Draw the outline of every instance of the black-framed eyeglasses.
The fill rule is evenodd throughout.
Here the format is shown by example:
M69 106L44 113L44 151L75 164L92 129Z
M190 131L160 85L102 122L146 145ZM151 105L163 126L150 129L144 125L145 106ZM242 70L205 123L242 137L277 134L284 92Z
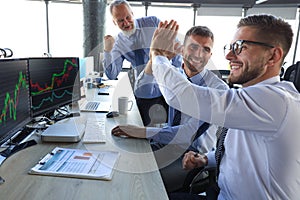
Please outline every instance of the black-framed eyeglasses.
M264 46L272 48L274 48L274 46L266 43L253 41L247 40L238 40L236 41L232 44L228 44L224 46L224 53L225 57L231 50L233 53L233 54L238 55L240 54L243 48L243 44L246 43L248 43L258 45Z

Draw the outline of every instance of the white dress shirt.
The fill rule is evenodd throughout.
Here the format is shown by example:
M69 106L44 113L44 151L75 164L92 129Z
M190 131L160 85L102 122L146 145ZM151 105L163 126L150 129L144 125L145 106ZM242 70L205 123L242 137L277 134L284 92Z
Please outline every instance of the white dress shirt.
M156 142L164 145L171 144L175 144L182 147L185 151L190 145L195 149L202 153L206 153L214 148L216 143L216 134L217 126L212 125L196 140L192 143L192 139L198 129L204 122L194 118L190 116L183 113L181 115L180 125L172 126L172 124L174 117L174 109L170 106L168 116L168 123L165 127L161 128L149 127L146 128L146 137L154 143ZM145 74L143 70L138 78L136 82L136 94L145 98L149 96L160 96L162 95L156 82L153 76ZM204 70L189 79L194 85L200 85L206 87L211 87L225 90L229 88L225 82L219 78L212 72L204 68ZM184 71L180 69L180 72L185 79L188 79ZM182 105L185 106L191 106L189 105ZM189 96L185 97L189 99Z
M300 117L300 96L294 85L290 82L280 81L279 77L274 77L254 85L240 89L220 90L192 85L170 66L165 57L157 56L153 58L153 73L168 104L179 110L180 104L189 105L196 105L193 107L182 107L181 111L201 120L229 128L225 141L225 153L221 162L218 184L221 190L218 199L260 199L299 199L300 195L300 125L299 121ZM167 91L173 91L173 94ZM189 96L191 98L183 98Z

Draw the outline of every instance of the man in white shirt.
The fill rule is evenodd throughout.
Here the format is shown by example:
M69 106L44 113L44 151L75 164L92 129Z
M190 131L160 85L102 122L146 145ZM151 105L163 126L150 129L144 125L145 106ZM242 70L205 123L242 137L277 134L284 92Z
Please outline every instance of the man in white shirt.
M236 32L230 45L225 46L226 56L231 68L229 79L231 83L240 84L244 87L240 89L220 90L192 85L175 70L165 56L172 50L172 44L177 34L178 26L175 21L160 23L159 27L154 34L151 46L152 66L153 74L160 87L161 91L169 105L203 121L229 128L224 142L225 152L220 164L220 172L218 182L220 189L218 199L298 199L300 195L300 144L300 125L299 121L300 115L300 97L299 93L291 82L280 81L279 75L281 67L293 41L293 33L290 25L283 20L274 16L261 14L243 17L238 24ZM183 168L190 169L198 167L215 165L215 156L213 151L207 154L195 156L194 152L188 152L183 159ZM196 105L192 107L183 107L179 105ZM172 95L169 91L173 91Z

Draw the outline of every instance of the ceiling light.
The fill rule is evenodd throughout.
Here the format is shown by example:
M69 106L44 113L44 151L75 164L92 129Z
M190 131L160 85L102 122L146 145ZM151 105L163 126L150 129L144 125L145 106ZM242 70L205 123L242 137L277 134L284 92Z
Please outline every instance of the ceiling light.
M256 0L256 4L255 2L256 5L264 3L268 1L269 0Z

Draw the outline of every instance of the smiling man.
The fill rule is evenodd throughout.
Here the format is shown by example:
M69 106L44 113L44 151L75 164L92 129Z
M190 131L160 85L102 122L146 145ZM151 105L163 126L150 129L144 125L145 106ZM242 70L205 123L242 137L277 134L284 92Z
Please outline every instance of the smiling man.
M171 44L177 34L178 26L174 21L162 23L154 34L153 40L151 45L152 65L153 74L161 90L169 105L181 110L183 112L203 121L229 128L224 142L225 152L220 164L220 171L218 181L220 189L218 199L298 199L300 195L299 185L300 175L300 148L299 144L300 138L299 132L300 128L300 96L292 82L281 81L279 76L282 64L291 46L293 39L293 33L290 25L282 19L271 15L252 15L241 19L231 43L225 47L227 51L226 58L229 62L231 69L229 81L243 85L241 89L220 90L193 85L181 77L165 58L172 46ZM205 155L194 156L194 152L187 152L183 160L183 167L187 169L204 166L211 166L216 165L215 155L213 151ZM183 104L188 105L194 105L193 110L189 107L182 107ZM171 96L168 90L175 91Z
M167 190L169 192L175 191L182 188L187 171L183 171L181 165L182 156L188 148L201 153L206 153L215 147L217 126L205 123L188 115L179 112L170 107L168 114L168 124L162 128L152 127L139 127L131 125L120 125L112 129L112 134L116 136L124 136L138 138L149 138L152 149L155 150L155 156ZM205 68L212 54L214 39L214 35L208 27L204 26L194 26L188 30L185 36L182 49L182 53L184 61L182 65L182 76L187 79L192 83L199 86L211 87L219 89L228 89L228 85L209 70ZM161 95L159 88L151 72L151 59L148 64L137 80L137 86L136 94L143 96ZM181 105L187 107L194 107L191 105Z
M122 31L114 38L113 36L109 35L104 36L104 54L103 65L105 74L108 78L113 80L117 78L122 69L123 61L126 60L130 63L134 71L135 79L145 67L149 59L149 53L152 36L160 21L156 16L149 16L135 19L134 14L130 5L126 0L113 0L110 5L110 10L114 24ZM160 110L163 114L167 112L167 104L162 96L153 96L146 98L144 98L135 94L136 100L144 125L148 125L151 120L149 114L150 107L165 108ZM180 55L177 55L171 61L175 67L180 67L182 59Z

